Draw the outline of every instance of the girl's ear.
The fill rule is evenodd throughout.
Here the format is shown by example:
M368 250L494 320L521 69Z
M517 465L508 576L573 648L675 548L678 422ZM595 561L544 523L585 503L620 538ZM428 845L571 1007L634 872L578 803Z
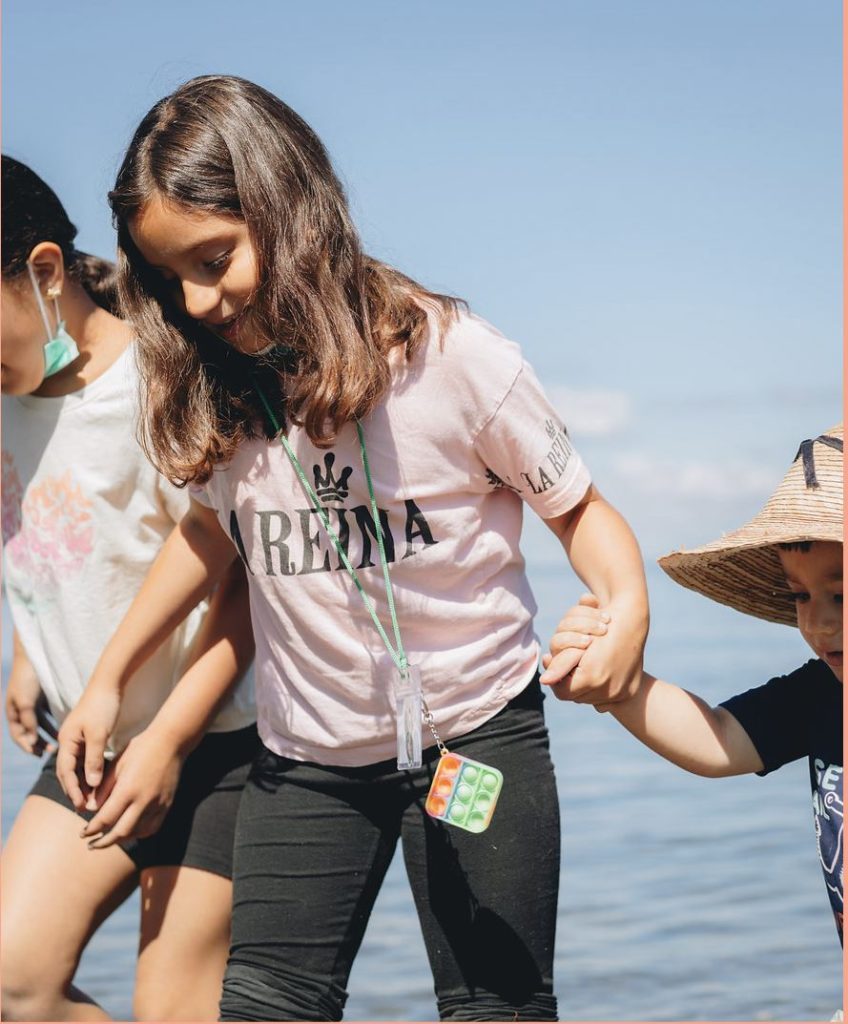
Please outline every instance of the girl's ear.
M30 253L28 260L32 267L42 292L48 298L59 298L64 290L66 277L63 254L60 247L54 242L45 241L37 244Z

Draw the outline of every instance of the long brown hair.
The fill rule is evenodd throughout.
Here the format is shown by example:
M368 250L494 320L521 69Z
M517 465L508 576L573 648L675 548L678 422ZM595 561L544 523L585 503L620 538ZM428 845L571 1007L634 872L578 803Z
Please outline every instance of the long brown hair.
M441 332L458 310L461 300L431 292L363 252L348 210L344 191L316 134L290 107L264 89L241 78L217 75L192 79L153 107L136 130L109 197L118 231L119 293L123 312L137 330L146 412L141 439L156 466L174 482L206 482L215 465L230 458L240 443L267 427L255 382L285 401L287 419L302 425L316 445L330 446L344 423L368 415L390 384L389 351L402 345L409 361L427 336L429 310ZM243 355L178 310L159 274L147 265L129 235L128 224L154 196L185 207L244 219L257 257L259 286L250 304L261 334L279 346L270 359Z

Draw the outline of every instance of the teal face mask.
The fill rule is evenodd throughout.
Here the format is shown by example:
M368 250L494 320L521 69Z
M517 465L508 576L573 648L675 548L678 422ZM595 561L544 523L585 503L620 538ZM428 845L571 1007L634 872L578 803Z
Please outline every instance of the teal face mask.
M45 378L53 375L66 367L78 357L79 351L75 341L67 332L63 321L60 321L54 334L44 346L45 370Z
M55 332L51 327L45 304L41 294L37 279L31 264L27 262L27 267L39 307L45 329L47 340L43 347L45 364L45 378L52 376L73 362L79 355L79 350L75 341L66 331L61 315L57 298L53 299L55 309L56 321Z

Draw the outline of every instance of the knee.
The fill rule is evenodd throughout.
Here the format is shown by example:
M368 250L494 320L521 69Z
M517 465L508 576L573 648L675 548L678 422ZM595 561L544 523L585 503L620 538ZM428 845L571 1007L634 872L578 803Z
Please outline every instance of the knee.
M137 988L133 996L133 1019L137 1021L172 1021L180 1019L175 1006L175 1002L168 991L159 991L154 993L146 992L139 992ZM198 1020L204 1019L198 1016Z
M4 949L0 961L0 975L2 979L2 989L0 993L0 1018L7 1021L44 1021L56 1019L57 1005L62 1001L65 986L60 982L45 975L43 962L39 961L36 968L36 958L27 958ZM8 939L4 945L9 946Z
M5 1021L26 1021L45 1020L49 1019L49 1015L42 1013L38 1006L38 1001L35 993L31 990L27 990L19 987L4 974L3 987L0 996L0 1016Z
M231 961L225 974L219 1021L338 1021L342 1019L347 993L333 982L304 975L284 965L265 967Z
M162 984L153 989L147 986L143 988L137 987L133 999L133 1016L136 1021L174 1022L179 1021L217 1021L220 992L220 985L215 992L191 991L185 992L166 984Z

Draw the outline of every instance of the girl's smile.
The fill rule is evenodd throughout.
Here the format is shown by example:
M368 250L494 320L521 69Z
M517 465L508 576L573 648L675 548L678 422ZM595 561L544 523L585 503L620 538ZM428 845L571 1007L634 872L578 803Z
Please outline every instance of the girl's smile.
M235 345L238 338L248 323L251 311L250 307L245 307L240 312L221 321L204 320L204 325L211 331L229 343Z

